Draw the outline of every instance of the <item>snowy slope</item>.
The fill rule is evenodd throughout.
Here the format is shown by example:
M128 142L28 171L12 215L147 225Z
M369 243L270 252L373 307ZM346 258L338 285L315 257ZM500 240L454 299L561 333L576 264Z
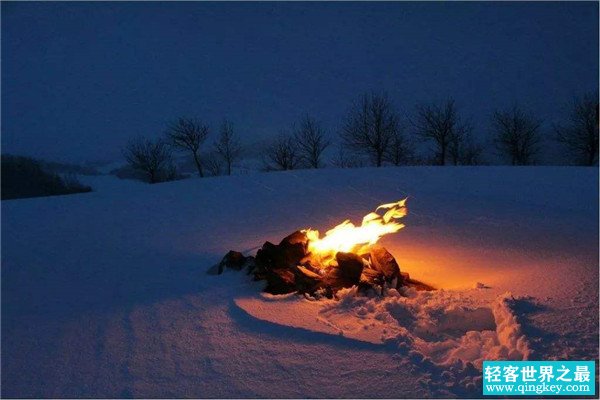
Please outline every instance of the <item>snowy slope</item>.
M373 169L302 171L187 180L155 185L126 185L103 182L103 189L93 193L2 202L2 393L4 397L131 397L404 397L472 395L472 387L445 387L442 381L459 379L439 369L439 365L402 346L371 343L260 315L258 287L239 274L208 276L204 272L230 248L251 253L266 240L276 241L298 228L312 227L323 231L347 218L358 220L377 205L409 196L406 228L382 241L411 276L443 289L448 298L475 302L491 310L506 291L514 295L505 318L515 317L533 358L598 358L598 170L591 168L413 167ZM345 318L344 309L332 310L327 318ZM273 301L280 315L287 299ZM474 330L481 332L498 327L483 326ZM474 289L479 281L489 288Z

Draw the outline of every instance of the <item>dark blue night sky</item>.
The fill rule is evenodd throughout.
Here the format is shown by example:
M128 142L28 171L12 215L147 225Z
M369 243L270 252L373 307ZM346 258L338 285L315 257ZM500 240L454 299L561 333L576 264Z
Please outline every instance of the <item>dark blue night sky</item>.
M196 116L215 126L224 117L230 118L245 141L251 143L275 134L307 111L322 121L333 135L353 100L366 90L386 90L403 113L409 115L417 103L437 101L453 96L466 117L473 119L477 136L485 141L488 119L494 107L505 107L517 101L546 119L544 127L549 137L551 122L560 120L573 96L598 88L598 3L514 3L510 2L466 3L156 3L93 2L87 3L2 3L2 151L68 161L118 159L121 147L129 137L137 135L157 136L163 133L166 122L180 116Z

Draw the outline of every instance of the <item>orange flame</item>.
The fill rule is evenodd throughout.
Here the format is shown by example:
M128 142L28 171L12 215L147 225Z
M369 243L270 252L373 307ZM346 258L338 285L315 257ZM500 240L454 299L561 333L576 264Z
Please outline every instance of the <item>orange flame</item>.
M318 230L307 229L303 231L308 236L308 249L311 254L320 256L322 258L333 258L337 252L351 252L360 253L364 247L376 243L379 239L385 235L396 232L403 228L404 224L396 222L407 214L407 210L405 206L406 198L397 202L384 204L377 207L375 211L370 213L363 217L361 226L356 226L348 219L327 232L321 239ZM385 210L382 214L379 210Z

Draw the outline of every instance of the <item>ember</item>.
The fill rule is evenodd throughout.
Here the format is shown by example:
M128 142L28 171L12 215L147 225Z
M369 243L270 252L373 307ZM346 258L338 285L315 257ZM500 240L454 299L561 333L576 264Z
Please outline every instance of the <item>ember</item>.
M225 267L239 270L247 268L248 272L254 275L255 280L265 280L267 284L265 291L274 294L282 294L295 292L313 295L322 294L331 298L339 289L355 286L362 290L377 289L383 293L386 287L399 288L404 285L414 286L418 289L431 290L429 286L410 279L408 274L401 272L398 264L392 255L382 246L376 243L385 234L397 232L405 226L397 221L405 216L407 212L404 199L398 202L380 205L375 211L368 214L363 218L361 226L356 226L348 220L329 230L322 239L318 231L310 229L295 232L285 238L277 245L267 241L258 251L255 257L245 257L240 252L229 251L218 266L218 274L222 273Z

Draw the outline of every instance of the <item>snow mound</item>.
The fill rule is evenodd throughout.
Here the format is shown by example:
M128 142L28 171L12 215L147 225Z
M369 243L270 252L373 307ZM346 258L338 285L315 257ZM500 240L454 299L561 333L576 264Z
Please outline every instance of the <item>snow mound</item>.
M528 359L532 352L527 339L523 333L521 325L518 321L515 311L516 302L520 299L524 299L529 297L514 297L511 293L507 292L497 298L493 305L493 312L496 324L496 333L500 347L495 349L498 353L492 353L488 359L497 359L524 360Z
M342 336L357 340L378 344L396 343L399 348L409 347L439 364L450 364L456 361L470 362L479 367L484 359L503 359L520 360L527 359L531 353L526 339L512 307L516 299L508 292L499 296L490 304L469 295L469 291L417 291L413 289L389 289L384 297L374 296L370 297L357 295L357 287L339 290L337 300L313 300L295 295L276 295L264 294L254 297L242 297L235 300L236 304L249 314L261 320L299 328Z
M491 302L479 299L472 295L473 290L455 290L417 291L411 288L399 290L389 289L385 297L357 295L357 287L339 290L337 300L314 300L294 295L277 296L264 294L235 299L235 303L247 313L260 320L317 332L321 332L384 346L399 355L400 362L413 369L420 369L426 378L422 383L432 389L442 389L453 394L468 394L480 385L481 367L483 360L498 359L522 360L528 358L531 353L527 339L523 333L513 308L516 299L508 292L499 296ZM444 382L455 381L454 388L445 387Z

